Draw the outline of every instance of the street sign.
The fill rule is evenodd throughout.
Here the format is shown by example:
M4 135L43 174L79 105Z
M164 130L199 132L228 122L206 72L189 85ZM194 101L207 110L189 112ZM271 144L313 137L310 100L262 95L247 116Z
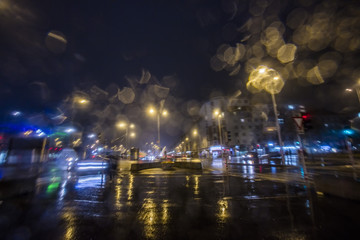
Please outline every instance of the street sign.
M302 117L293 117L293 119L295 123L296 129L299 134L304 134L303 119Z

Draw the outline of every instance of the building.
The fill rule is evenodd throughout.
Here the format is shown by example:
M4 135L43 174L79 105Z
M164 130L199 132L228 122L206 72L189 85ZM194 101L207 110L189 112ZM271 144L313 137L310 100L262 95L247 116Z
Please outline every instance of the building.
M201 149L215 149L219 152L219 146L222 145L232 155L239 151L244 151L249 150L264 142L264 134L263 134L267 119L265 113L268 109L267 105L263 104L252 105L249 99L245 98L234 98L216 97L203 104L200 110L201 121L199 123L199 128L201 143Z
M223 148L231 155L237 155L244 151L252 151L255 149L263 149L266 151L279 147L279 143L275 121L273 106L272 104L253 104L247 97L215 97L204 103L201 107L199 113L200 119L189 132L184 135L181 142L178 146L178 150L184 152L198 152L210 154L219 154ZM282 141L285 146L293 146L298 144L297 130L294 121L293 117L305 111L304 107L300 105L284 105L277 105L278 115L278 119L281 131Z

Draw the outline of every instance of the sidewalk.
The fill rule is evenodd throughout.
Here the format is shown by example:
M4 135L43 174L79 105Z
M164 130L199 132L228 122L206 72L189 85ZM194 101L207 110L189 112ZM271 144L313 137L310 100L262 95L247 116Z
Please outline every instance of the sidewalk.
M360 175L357 176L356 181L353 177L347 176L333 175L325 174L327 175L321 174L323 175L317 175L313 177L314 186L317 192L323 192L323 193L339 197L360 201Z

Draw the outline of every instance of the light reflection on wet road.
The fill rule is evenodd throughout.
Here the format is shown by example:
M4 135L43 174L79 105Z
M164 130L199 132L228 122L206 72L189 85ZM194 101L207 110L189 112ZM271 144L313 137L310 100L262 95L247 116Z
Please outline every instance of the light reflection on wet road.
M180 169L171 170L149 169L134 173L129 172L129 162L124 161L120 163L118 175L112 179L105 173L50 172L39 179L36 192L32 195L2 201L0 208L0 226L4 239L330 239L335 238L350 239L351 234L356 233L360 223L358 215L360 208L357 202L315 194L311 185L306 182L301 172L301 168L290 163L288 167L245 164L239 159L228 161L217 159L212 161L203 161L204 171Z

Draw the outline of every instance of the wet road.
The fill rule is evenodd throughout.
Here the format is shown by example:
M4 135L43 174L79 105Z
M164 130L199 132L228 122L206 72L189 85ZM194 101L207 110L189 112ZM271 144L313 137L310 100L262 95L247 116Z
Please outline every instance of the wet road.
M275 164L259 166L238 158L234 158L229 161L220 160L203 160L203 171L180 169L171 170L151 169L133 173L129 171L129 161L120 161L117 175L112 178L106 173L63 172L51 169L37 181L36 191L32 194L0 201L0 230L2 239L355 239L360 225L360 203L316 192L310 175L309 181L305 181L304 173L296 158L288 160L286 167ZM311 168L308 172L317 172Z

